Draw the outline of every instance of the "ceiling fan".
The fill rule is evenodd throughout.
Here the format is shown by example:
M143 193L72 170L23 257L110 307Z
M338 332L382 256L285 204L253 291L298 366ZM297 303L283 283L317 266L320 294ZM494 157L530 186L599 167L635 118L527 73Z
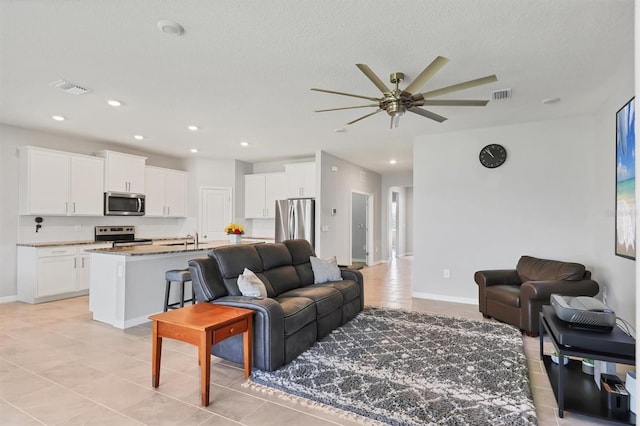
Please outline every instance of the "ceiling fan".
M366 64L355 64L384 95L380 98L370 97L335 91L315 88L310 90L328 93L366 99L377 103L365 105L318 110L314 112L322 112L371 107L377 107L377 110L345 124L350 125L385 110L391 117L390 129L398 126L399 117L408 111L439 122L444 122L447 118L419 107L424 106L484 106L490 101L486 100L431 100L431 98L497 81L497 77L492 75L422 93L416 93L425 83L449 61L446 57L439 56L422 71L404 90L399 90L399 85L404 79L404 74L400 72L395 72L390 75L390 82L395 85L395 90L390 90L374 72Z

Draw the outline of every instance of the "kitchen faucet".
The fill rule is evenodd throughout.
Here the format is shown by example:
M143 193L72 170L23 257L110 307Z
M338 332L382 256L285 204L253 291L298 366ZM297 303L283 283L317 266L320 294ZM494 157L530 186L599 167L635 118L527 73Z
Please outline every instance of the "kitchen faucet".
M198 249L199 241L199 236L198 232L194 232L194 235L189 234L185 237L187 238L191 238L193 240L194 248L197 249ZM187 246L187 243L185 240L185 250Z

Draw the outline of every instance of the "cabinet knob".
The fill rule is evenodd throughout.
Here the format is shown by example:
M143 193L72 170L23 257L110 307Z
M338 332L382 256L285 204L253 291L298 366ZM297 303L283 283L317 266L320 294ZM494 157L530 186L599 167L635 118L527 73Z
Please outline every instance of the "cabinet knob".
M234 333L235 329L233 328L232 327L229 331L229 335L230 334Z

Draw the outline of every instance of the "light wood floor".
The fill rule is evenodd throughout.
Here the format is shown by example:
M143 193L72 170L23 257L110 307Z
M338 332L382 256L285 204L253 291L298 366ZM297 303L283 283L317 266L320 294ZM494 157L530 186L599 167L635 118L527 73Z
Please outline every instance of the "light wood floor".
M121 330L93 321L88 310L88 296L61 301L32 305L16 302L0 304L0 424L5 425L195 425L306 425L353 425L348 421L314 408L289 403L275 396L253 391L241 385L244 381L242 367L216 358L212 362L211 405L205 408L200 407L199 371L196 347L167 339L163 343L161 386L156 390L151 387L151 328L147 325ZM367 304L405 309L482 320L476 306L411 298L412 257L408 256L396 259L387 264L364 268L362 272L365 278L365 300ZM538 339L523 337L539 425L610 424L567 412L562 420L558 418L556 403L538 356ZM158 283L158 292L164 292L164 283ZM468 285L476 288L471 278Z

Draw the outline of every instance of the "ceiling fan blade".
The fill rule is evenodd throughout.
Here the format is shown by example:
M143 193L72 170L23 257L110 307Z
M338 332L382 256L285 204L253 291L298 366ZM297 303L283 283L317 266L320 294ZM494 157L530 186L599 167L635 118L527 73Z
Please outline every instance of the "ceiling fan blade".
M425 117L441 123L442 122L443 122L448 119L447 118L434 113L423 109L418 107L413 107L407 110L409 111Z
M420 95L424 98L434 97L470 88L490 83L497 81L497 77L494 75L489 76L449 86L432 91L423 93Z
M313 111L316 112L324 112L342 110L353 109L360 108L375 107L379 107L379 105L377 104L368 104L370 105L354 106L350 107L346 107L327 109Z
M370 80L382 93L386 95L392 93L391 91L373 71L365 64L355 64Z
M358 95L341 92L322 89L315 88L311 88L310 90L315 91L340 95L354 97L378 102L381 100L376 98Z
M439 56L433 61L404 89L403 93L408 93L409 95L414 93L421 87L436 73L449 61L446 57Z
M413 104L419 106L427 105L430 106L486 106L489 101L487 100L422 100Z
M376 110L376 111L363 116L350 122L346 123L346 125L350 125L355 123L361 120L383 111L382 109L381 109Z

